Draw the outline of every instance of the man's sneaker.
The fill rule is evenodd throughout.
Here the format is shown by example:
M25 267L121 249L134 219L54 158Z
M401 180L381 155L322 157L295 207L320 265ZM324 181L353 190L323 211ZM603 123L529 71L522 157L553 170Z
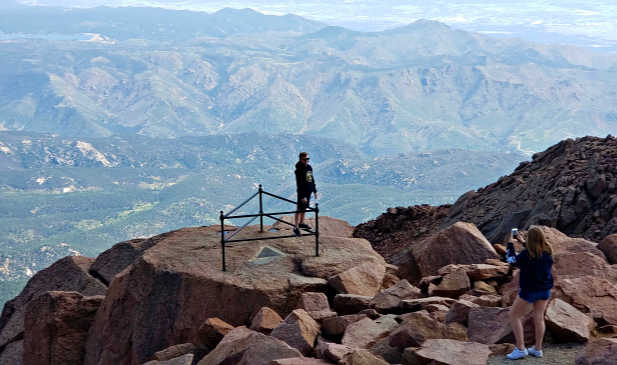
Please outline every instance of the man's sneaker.
M525 349L521 350L516 347L515 348L510 354L509 353L506 357L511 360L515 360L525 358L528 354L527 349Z
M294 227L293 230L293 231L296 236L300 236L300 231L298 227Z
M299 228L306 229L310 230L312 228L306 224L302 223L300 223L299 226Z
M543 357L543 351L541 350L537 350L536 351L535 346L534 346L527 348L527 350L528 354L535 357L539 357L539 358Z

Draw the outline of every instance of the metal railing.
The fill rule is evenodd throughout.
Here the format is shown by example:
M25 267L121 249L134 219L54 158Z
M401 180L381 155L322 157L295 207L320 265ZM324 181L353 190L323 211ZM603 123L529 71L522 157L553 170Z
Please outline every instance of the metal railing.
M267 213L263 213L263 194L271 197L291 203L295 205L298 204L293 201L265 191L260 184L257 192L256 192L242 203L226 214L221 209L220 213L221 235L222 263L222 271L226 271L225 248L226 243L278 239L302 236L315 236L315 256L319 256L319 210L317 202L314 208L308 206L305 211L290 211ZM239 239L231 239L237 234L253 222L256 218L260 218L260 232L264 232L263 227L263 218L267 217L278 222L295 227L295 225L274 216L279 215L284 215L304 212L314 212L315 216L315 224L314 231L306 230L302 230L300 235L288 235ZM259 213L255 214L231 215L257 196L259 196ZM241 218L251 218L240 227L236 229L227 237L225 236L224 221L227 219L238 219Z

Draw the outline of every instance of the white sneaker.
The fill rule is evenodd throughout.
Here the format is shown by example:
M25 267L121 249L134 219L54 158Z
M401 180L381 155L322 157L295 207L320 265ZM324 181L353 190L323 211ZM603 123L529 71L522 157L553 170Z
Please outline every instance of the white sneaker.
M521 350L516 347L515 348L510 354L509 353L506 357L511 360L515 360L525 358L528 354L528 353L527 349L525 349Z
M527 350L528 354L535 357L539 357L539 358L543 357L543 351L541 350L537 350L536 351L535 346L534 346L527 348Z

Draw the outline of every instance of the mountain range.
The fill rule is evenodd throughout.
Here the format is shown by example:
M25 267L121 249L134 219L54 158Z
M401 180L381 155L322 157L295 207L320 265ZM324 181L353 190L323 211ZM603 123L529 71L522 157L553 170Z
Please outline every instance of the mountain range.
M338 27L324 27L297 17L271 17L248 10L222 10L213 14L127 8L97 8L65 11L65 22L35 23L36 11L51 11L50 19L56 19L55 9L28 8L22 17L5 16L0 28L5 33L56 34L87 34L87 39L75 40L25 39L16 37L0 42L2 79L0 86L0 128L75 136L144 135L157 138L248 132L307 134L342 140L374 155L448 148L537 151L565 138L584 135L607 135L617 127L617 57L589 52L577 48L539 45L516 40L497 39L456 30L438 22L422 21L391 30L371 33L356 32ZM156 12L156 16L141 16L153 29L126 21L138 14ZM209 20L229 26L210 28ZM78 22L72 16L93 21Z

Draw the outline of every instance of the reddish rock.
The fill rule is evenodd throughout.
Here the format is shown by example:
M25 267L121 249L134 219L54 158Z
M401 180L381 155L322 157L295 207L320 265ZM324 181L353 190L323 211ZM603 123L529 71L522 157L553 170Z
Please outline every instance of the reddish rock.
M354 228L346 221L330 217L320 215L319 220L319 229L320 237L325 236L351 238ZM276 221L272 226L273 228L284 229L290 229L291 226ZM281 219L290 224L294 224L294 216L283 216ZM304 222L311 227L315 227L313 218L309 218L307 217Z
M580 351L576 354L575 365L612 365L617 364L617 339L611 338L604 338L589 342L583 350Z
M158 361L165 361L181 357L188 354L192 354L198 348L194 344L190 343L186 343L184 344L180 344L171 346L166 349L159 351L154 354L154 359Z
M591 331L595 325L593 320L572 306L560 299L554 299L550 301L545 314L546 325L554 338L562 342L585 342L589 340L591 335Z
M350 314L354 314L366 309L369 309L372 297L368 296L355 295L351 294L339 294L335 296L333 305L336 312L343 315Z
M434 319L426 311L421 311L406 314L404 320L397 329L392 332L389 337L389 344L394 347L401 349L414 346L420 346L426 339L447 338L467 341L467 335L464 328L457 326L446 325Z
M408 364L427 364L460 365L485 365L491 352L488 345L472 342L465 342L448 339L428 339L418 348L410 348L405 350L404 354L404 358Z
M325 359L337 363L348 353L352 352L354 350L348 346L335 343L327 342L320 339L315 349L318 358Z
M76 292L70 292L50 291L35 298L27 304L24 321L24 364L40 365L49 364L82 364L84 359L86 339L95 314L103 300L104 296L96 296L86 297Z
M89 271L94 259L81 256L69 256L59 260L47 268L36 273L28 282L25 287L17 297L5 303L0 320L0 349L20 336L24 330L24 311L29 302L47 291L73 291L78 292L86 296L105 295L107 288L102 282L90 275Z
M300 300L300 308L304 309L312 318L318 321L326 318L333 317L337 315L335 312L331 311L327 298L325 294L320 292L309 292L307 293L303 293Z
M328 282L338 293L347 294L354 294L374 297L381 287L385 273L385 266L372 263L363 263L363 264L356 266L329 278Z
M389 288L378 293L370 302L371 307L383 312L391 311L399 309L401 300L406 299L413 299L420 298L422 295L420 289L412 285L406 280L401 280Z
M286 317L284 321L272 331L271 336L279 339L285 342L291 346L297 349L304 355L308 355L312 354L317 338L320 332L320 326L314 319L310 317L308 313L302 309L296 309Z
M156 244L163 237L157 236L149 239L134 239L118 243L113 246L99 255L93 263L91 267L91 271L97 274L98 277L108 286L115 276L135 261L138 257L142 255L144 251Z
M611 264L617 264L617 234L613 234L604 238L597 247L599 249L606 255L607 261Z
M429 305L434 304L440 304L448 307L457 301L455 299L437 296L432 296L430 297L417 299L403 300L401 302L401 310L404 312L412 312L424 309Z
M445 319L445 323L457 322L466 325L468 320L468 316L470 309L479 307L479 305L469 301L460 299L452 305L449 310L447 314Z
M441 267L451 264L479 264L490 258L498 258L497 254L492 246L475 226L469 223L457 222L457 223L414 245L411 249L411 257L409 261L400 265L418 265L419 276L410 278L412 282L416 282L425 276L435 275ZM407 270L411 272L415 270Z
M382 359L374 355L370 352L366 350L362 349L357 349L352 352L346 355L339 363L339 365L388 365L388 363Z
M497 265L487 264L473 264L468 266L465 270L472 281L476 281L489 279L494 278L500 278L506 276L510 269L508 264L504 264Z
M612 267L602 258L589 252L580 252L578 253L563 253L554 255L554 260L553 271L555 278L578 277L588 275L607 279L614 282L617 278L617 267Z
M459 297L459 300L465 300L483 307L496 307L501 306L502 301L502 297L498 295L486 294L477 296L465 294Z
M353 348L367 348L379 340L387 336L394 328L398 326L398 322L389 316L384 316L376 320L373 320L366 318L348 325L341 341L342 344Z
M475 293L478 293L492 295L498 294L496 288L487 283L483 281L477 281L473 283L473 289Z
M353 315L338 316L325 319L322 323L322 330L326 335L333 336L341 336L344 334L345 330L349 324L359 321L368 317L364 314L351 314Z
M216 318L208 318L199 328L199 338L201 343L205 345L209 348L214 348L224 337L228 333L234 328L233 326L220 319L215 317Z
M585 313L590 313L595 318L599 318L609 324L617 325L617 311L614 309L617 308L617 286L605 279L591 276L585 276L577 278L560 279L556 284L560 292L563 293L563 299Z
M445 275L439 285L428 291L430 296L441 296L455 298L466 292L470 289L470 283L469 278L464 270L459 270L452 272Z
M468 318L468 334L471 341L482 343L489 345L501 342L513 342L512 330L509 321L509 316L510 308L480 307L469 309ZM533 320L530 312L523 320L525 340L527 344L533 343L535 336L533 330Z
M261 332L266 334L270 334L272 330L278 326L283 320L276 312L270 308L266 307L262 307L252 320L250 328L256 331Z
M216 348L199 361L198 365L224 365L228 364L245 365L269 365L272 360L287 358L302 357L301 353L284 342L277 339L249 329L243 326L234 329L226 335Z
M314 257L314 237L298 237L229 245L226 250L226 272L221 271L220 234L217 227L197 227L181 229L170 233L147 250L126 270L117 275L110 285L109 292L93 324L95 335L89 337L85 365L114 363L127 358L133 363L146 362L155 352L177 343L198 342L199 325L208 318L217 317L234 326L249 323L260 308L266 306L285 316L296 308L307 282L297 276L325 279L356 266L359 261L383 265L383 259L362 239L326 236L321 237L322 248L320 257ZM277 232L259 232L259 226L249 226L233 238L268 238L281 235ZM280 253L272 257L271 252Z

